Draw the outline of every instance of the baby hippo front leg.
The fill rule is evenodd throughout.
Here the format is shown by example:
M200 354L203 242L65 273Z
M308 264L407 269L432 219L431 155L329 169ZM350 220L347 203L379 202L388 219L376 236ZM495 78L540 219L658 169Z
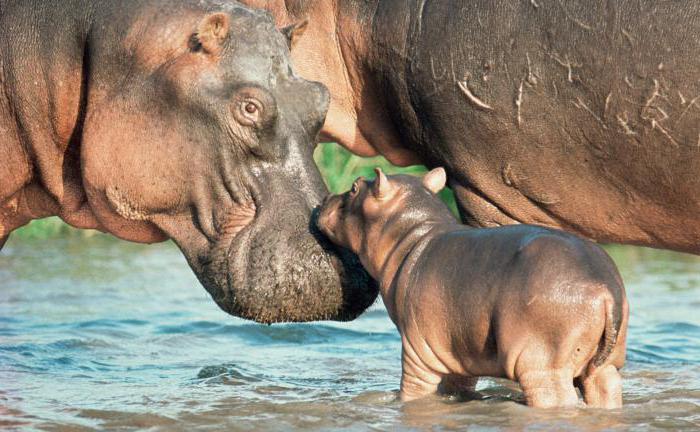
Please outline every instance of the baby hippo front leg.
M432 352L425 352L417 353L406 336L402 336L402 362L401 401L410 401L437 393L446 395L467 394L475 392L478 377L474 377L455 374L451 374Z
M415 352L409 343L403 337L402 352L402 375L400 389L400 396L402 401L409 401L421 398L436 393L442 380L442 374L436 372L428 367Z

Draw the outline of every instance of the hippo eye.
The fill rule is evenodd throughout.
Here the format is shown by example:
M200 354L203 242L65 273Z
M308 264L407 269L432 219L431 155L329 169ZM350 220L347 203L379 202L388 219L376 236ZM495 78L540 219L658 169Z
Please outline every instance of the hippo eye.
M275 99L269 91L263 88L255 86L247 86L236 89L231 98L230 110L236 122L243 126L250 127L257 129L263 129L270 125L276 117L277 113L277 109Z
M350 192L351 195L356 195L359 191L359 186L357 182L354 182L352 186Z
M258 124L260 120L262 113L262 105L259 101L252 99L247 99L240 102L239 111L241 124L242 123L249 126L253 126Z
M248 103L247 103L245 107L245 111L250 114L255 114L258 110L257 106L254 103L250 102Z

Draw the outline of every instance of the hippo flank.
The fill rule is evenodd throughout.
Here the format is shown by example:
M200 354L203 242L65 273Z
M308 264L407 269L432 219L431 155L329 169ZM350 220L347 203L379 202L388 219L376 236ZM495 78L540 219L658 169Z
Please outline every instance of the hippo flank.
M359 178L348 193L331 197L323 204L318 221L321 230L335 242L356 252L371 275L378 280L385 305L402 336L402 400L410 400L436 392L445 377L448 384L473 391L478 376L504 377L520 382L528 405L542 408L577 405L579 401L575 386L580 387L586 403L592 407L617 408L622 405L620 369L625 361L628 306L622 281L613 262L598 245L560 231L528 225L476 229L460 225L436 195L445 186L446 176L443 168L437 168L421 179L408 176L387 177L379 170L373 183Z
M232 1L140 0L121 1L77 0L57 2L0 0L0 246L14 229L34 219L56 215L75 227L98 229L129 241L148 243L174 239L197 276L221 308L231 314L263 322L352 319L372 303L378 292L354 256L320 239L312 221L312 211L327 192L311 156L328 107L329 95L323 85L298 78L290 68L288 41L275 27L269 15Z
M310 22L292 52L293 63L301 76L325 83L331 90L331 106L322 134L360 155L382 154L397 164L423 163L431 167L446 166L464 221L475 226L495 226L523 222L559 228L600 241L628 243L700 254L700 87L700 1L623 0L596 2L585 0L380 0L242 0L248 5L268 8L281 26L305 16Z

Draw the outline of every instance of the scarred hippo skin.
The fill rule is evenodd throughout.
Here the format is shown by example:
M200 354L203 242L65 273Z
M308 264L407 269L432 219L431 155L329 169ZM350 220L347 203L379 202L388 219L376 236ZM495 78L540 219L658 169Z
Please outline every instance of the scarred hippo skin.
M619 0L606 2L545 0L367 0L243 0L247 4L271 9L280 25L304 15L310 23L291 55L301 76L325 83L331 90L331 107L322 133L360 155L381 153L398 164L421 162L431 167L445 165L464 220L473 226L493 226L522 222L561 228L599 241L631 243L700 254L700 89L700 1Z
M127 240L147 243L174 239L198 277L222 309L236 315L264 322L354 318L372 303L378 292L355 256L335 249L317 233L311 214L327 191L311 156L328 107L328 91L321 85L298 78L290 69L288 41L275 27L270 16L230 1L10 1L0 0L0 248L11 231L33 219L56 215L75 227L98 229Z
M622 281L613 262L598 245L561 231L528 225L477 229L460 225L436 195L445 185L446 176L442 167L429 172L422 180L407 176L386 177L380 170L375 181L357 180L350 192L328 198L321 209L318 221L320 229L335 242L356 252L370 274L380 282L380 291L388 311L402 336L402 400L411 400L437 391L443 381L473 388L479 376L503 377L520 382L528 405L536 407L572 406L579 402L575 387L580 387L587 406L616 408L622 405L620 369L625 360L628 307Z

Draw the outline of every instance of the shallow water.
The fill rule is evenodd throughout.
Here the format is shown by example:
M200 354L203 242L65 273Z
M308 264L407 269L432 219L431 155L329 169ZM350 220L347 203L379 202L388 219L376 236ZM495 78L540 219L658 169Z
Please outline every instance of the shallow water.
M629 247L609 248L626 281L631 308L628 360L624 372L624 409L610 412L582 409L562 410L534 410L517 403L523 398L516 386L505 381L485 380L479 386L484 400L463 402L438 397L402 405L396 400L400 371L400 341L381 303L353 323L324 323L275 326L262 326L234 319L219 311L196 280L173 245L140 246L99 238L46 241L11 241L0 254L0 428L30 428L50 430L133 429L191 430L196 427L217 430L385 430L389 429L480 430L643 430L700 428L700 258Z

